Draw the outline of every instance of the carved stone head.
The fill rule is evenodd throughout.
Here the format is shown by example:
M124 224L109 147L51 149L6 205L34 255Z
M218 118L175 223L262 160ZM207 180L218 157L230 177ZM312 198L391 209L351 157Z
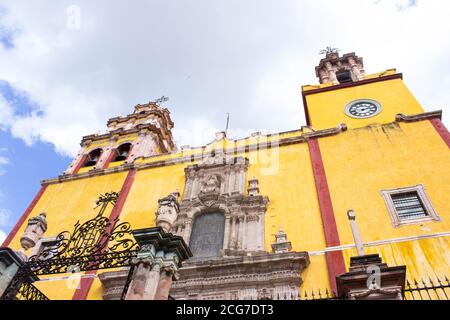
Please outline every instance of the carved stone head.
M170 232L174 223L178 217L179 209L178 197L180 196L179 192L174 192L167 196L159 200L158 199L159 207L156 213L156 225L162 227L165 232Z
M219 193L220 191L220 187L221 183L220 180L217 175L210 175L204 180L201 186L201 193Z
M39 216L29 218L27 226L20 240L22 247L25 251L35 246L38 241L42 238L47 229L46 213L42 212Z

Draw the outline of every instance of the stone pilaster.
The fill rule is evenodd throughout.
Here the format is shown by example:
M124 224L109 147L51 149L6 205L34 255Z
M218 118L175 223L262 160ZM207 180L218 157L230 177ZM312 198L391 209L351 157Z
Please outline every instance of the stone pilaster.
M153 228L135 230L133 234L141 249L137 256L132 262L135 266L134 272L126 296L126 300L167 300L172 283L172 280L178 279L178 268L181 267L181 262L189 258L192 254L186 244L181 237L165 232L162 227L155 227Z

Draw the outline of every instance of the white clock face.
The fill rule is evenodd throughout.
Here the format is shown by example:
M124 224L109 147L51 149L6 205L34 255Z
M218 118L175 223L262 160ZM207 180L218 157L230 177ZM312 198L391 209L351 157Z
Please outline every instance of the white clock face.
M349 116L355 118L369 118L375 116L381 112L381 104L375 100L367 99L358 99L360 100L355 100L349 103L345 108L344 112Z

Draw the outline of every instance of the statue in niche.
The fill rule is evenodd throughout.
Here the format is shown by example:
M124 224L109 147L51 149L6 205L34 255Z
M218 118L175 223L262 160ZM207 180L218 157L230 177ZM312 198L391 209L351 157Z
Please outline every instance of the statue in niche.
M220 191L220 181L217 175L211 175L202 183L200 191L202 192L200 193L219 193Z
M156 225L162 227L165 232L170 232L174 223L178 216L179 210L180 212L178 198L180 194L178 192L174 192L167 196L159 200L158 201L159 207L156 213Z

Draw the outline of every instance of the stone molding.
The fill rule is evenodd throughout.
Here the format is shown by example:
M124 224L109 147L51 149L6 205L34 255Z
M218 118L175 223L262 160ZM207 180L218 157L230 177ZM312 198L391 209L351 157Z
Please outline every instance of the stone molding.
M298 292L302 282L301 273L309 264L309 255L305 252L293 252L277 254L271 254L263 252L252 256L246 256L196 262L187 261L180 270L180 279L172 285L171 296L177 299L201 300L206 299L221 299L234 300L267 298L271 299L294 300L298 299Z
M427 120L437 118L442 119L442 110L438 110L436 111L427 112L423 113L414 115L407 115L400 113L396 115L396 122L413 122Z
M103 169L98 169L92 172L91 171L72 175L64 174L54 178L41 180L41 185L80 179L90 177L96 175L110 174L129 170L131 166L138 170L142 170L159 167L183 163L189 163L195 161L200 161L205 158L203 154L193 154L195 155L182 156L175 158L147 163L129 163L111 168ZM225 154L232 155L236 153L242 153L248 150L262 150L270 148L274 146L279 147L300 143L304 143L313 138L321 138L338 134L347 130L346 124L342 124L337 127L309 132L293 137L287 138L283 138L277 141L254 144L242 147L227 149L222 150ZM441 117L442 110L429 112L412 115L406 115L400 114L396 116L395 122L409 122L422 121ZM172 153L168 152L153 156L145 157L137 157L134 159L148 159L152 157L164 155L169 155ZM292 132L298 131L298 130L279 132L280 135ZM75 164L79 156L80 160L83 154L79 155L73 162Z
M174 282L170 291L170 295L177 300L228 299L226 300L264 299L296 300L299 296L299 289L302 283L301 273L310 264L308 252L289 252L278 254L260 253L256 255L228 258L191 263L188 259L179 270L179 280ZM103 297L106 300L119 300L128 274L127 268L119 271L105 272L98 275L104 287Z
M193 155L177 157L175 158L147 163L127 163L111 168L91 170L87 172L74 174L73 175L65 174L59 176L55 178L41 180L41 184L47 184L56 183L90 177L94 175L110 174L128 170L132 167L141 170L171 165L183 163L190 163L194 161L201 161L206 157L202 154L193 154ZM339 134L339 133L347 130L346 124L342 124L334 128L319 130L298 136L287 138L283 138L277 141L258 143L236 148L224 149L223 152L227 155L233 155L236 153L242 153L249 150L260 150L269 149L273 147L285 146L293 144L302 143L306 142L309 138L319 138ZM140 159L150 159L148 158L164 155L169 155L172 153L168 152L152 156L144 157L137 157L133 160ZM293 130L294 131L281 132L280 135L296 131L298 130Z

